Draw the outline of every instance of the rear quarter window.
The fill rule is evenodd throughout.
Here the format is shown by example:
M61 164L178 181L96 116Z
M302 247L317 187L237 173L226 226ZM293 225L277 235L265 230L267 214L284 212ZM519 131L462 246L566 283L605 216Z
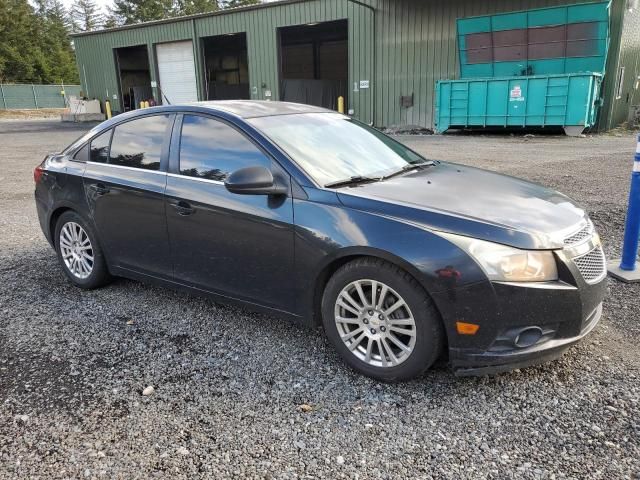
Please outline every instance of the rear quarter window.
M105 163L108 161L109 153L109 146L111 138L112 130L110 129L91 140L90 144L90 148L89 157L90 161L98 163Z
M89 158L89 144L87 143L77 150L73 156L73 160L82 162L86 162Z

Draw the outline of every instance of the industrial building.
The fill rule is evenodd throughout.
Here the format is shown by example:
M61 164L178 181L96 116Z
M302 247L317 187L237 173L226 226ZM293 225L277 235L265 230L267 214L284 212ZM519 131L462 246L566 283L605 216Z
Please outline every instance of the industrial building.
M143 100L158 104L220 99L256 99L299 101L336 109L338 96L345 97L345 111L362 121L383 127L408 125L434 129L436 110L435 86L438 80L459 78L461 70L456 21L461 18L579 3L563 0L283 0L254 6L78 34L73 37L82 87L87 97L110 101L112 110L117 113L137 108ZM632 105L640 103L640 14L637 0L612 0L610 4L606 64L597 123L599 130L610 129L627 120ZM525 68L523 74L537 74Z

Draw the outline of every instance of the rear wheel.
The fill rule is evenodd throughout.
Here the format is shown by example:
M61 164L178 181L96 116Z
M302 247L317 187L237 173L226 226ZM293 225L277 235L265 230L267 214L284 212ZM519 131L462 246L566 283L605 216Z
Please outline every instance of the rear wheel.
M330 279L325 289L322 304L323 325L327 335L346 362L352 367L368 376L387 381L410 379L422 373L433 364L443 350L444 336L440 317L428 295L410 275L388 262L371 258L362 258L349 263L339 269Z
M62 214L56 223L55 236L55 245L59 261L67 277L77 286L86 289L93 289L104 285L111 280L104 257L96 236L90 225L79 215L71 210Z

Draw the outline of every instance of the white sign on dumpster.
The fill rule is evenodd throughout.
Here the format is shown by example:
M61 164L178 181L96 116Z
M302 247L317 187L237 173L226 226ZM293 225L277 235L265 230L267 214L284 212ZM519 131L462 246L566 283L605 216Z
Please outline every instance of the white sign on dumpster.
M510 101L524 101L524 97L522 95L522 91L520 85L516 85L511 89L510 94Z

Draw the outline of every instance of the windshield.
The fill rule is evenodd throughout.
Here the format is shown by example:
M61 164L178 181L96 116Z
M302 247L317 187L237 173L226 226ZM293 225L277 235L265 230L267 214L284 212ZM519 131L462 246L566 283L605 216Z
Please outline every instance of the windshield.
M309 113L253 118L248 121L283 149L301 168L319 184L323 186L353 178L379 178L401 170L410 164L421 163L426 161L414 152L374 129L337 113Z

